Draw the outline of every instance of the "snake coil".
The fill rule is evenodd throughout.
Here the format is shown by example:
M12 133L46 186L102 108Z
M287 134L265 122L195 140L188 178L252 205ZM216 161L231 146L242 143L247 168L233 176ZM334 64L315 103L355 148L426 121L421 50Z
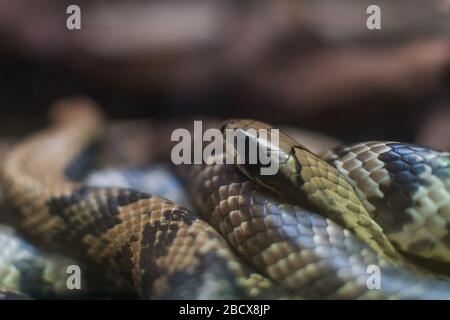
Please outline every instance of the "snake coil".
M102 136L104 121L95 108L84 101L75 101L57 112L57 121L54 127L35 134L19 143L6 157L1 169L0 181L5 190L5 199L17 215L17 227L30 237L44 243L62 248L69 254L89 261L120 274L132 284L141 298L309 298L372 299L383 298L450 299L450 282L417 273L400 251L408 251L416 255L445 263L449 262L449 154L402 144L376 142L341 148L330 155L327 163L287 136L282 135L276 150L281 171L274 177L257 176L250 167L221 164L197 165L179 168L190 187L199 215L160 197L131 189L89 187L68 178L79 176L84 150ZM369 289L367 269L373 264L381 269L382 285L378 290ZM239 120L226 123L227 127L245 131L247 127L271 128L259 122ZM248 136L259 144L260 136ZM410 200L397 203L404 196L410 196ZM410 232L406 236L399 233L403 230Z

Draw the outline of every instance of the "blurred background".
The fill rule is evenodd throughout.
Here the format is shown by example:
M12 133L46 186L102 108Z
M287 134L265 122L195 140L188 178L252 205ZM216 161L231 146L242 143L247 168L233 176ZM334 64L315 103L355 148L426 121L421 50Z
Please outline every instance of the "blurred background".
M87 95L100 103L111 118L198 118L209 116L224 118L247 117L319 131L349 142L374 139L412 141L450 151L450 7L450 0L277 0L167 0L163 1L123 0L0 0L0 135L21 135L46 125L48 106L57 99L73 95ZM366 27L367 7L373 3L381 7L381 30L370 30ZM81 30L67 30L67 7L74 4L81 8Z

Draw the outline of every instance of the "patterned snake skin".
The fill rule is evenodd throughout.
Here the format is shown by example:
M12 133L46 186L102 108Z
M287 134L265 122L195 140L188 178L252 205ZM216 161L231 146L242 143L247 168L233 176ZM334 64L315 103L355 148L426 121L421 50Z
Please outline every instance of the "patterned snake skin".
M114 299L118 298L125 299L134 297L133 293L127 285L116 280L114 275L105 274L101 271L80 262L63 256L50 250L43 250L30 243L10 227L0 224L0 285L1 291L0 300L25 298L17 293L23 294L32 299ZM68 289L67 282L70 276L67 272L69 266L80 266L82 271L81 288L72 290ZM7 223L11 218L11 214L4 202L3 193L0 187L0 223ZM0 142L0 163L16 141L11 138L3 138Z
M193 184L193 195L203 214L203 218L209 222L223 234L236 250L262 272L283 286L305 298L317 299L322 298L353 299L450 299L450 283L422 277L409 270L391 265L346 229L324 217L275 197L255 183L248 180L232 165L217 164L210 166L198 166L190 172L190 180ZM367 269L371 264L381 267L382 281L381 290L369 290L367 284Z
M0 255L0 286L1 288L22 293L33 299L108 299L133 297L132 292L126 287L109 279L105 279L103 273L90 267L68 258L52 253L44 252L28 243L9 228L0 225L0 248L2 248ZM80 266L82 271L81 286L80 290L70 290L67 285L67 281L70 277L66 272L69 266L75 266Z
M283 177L266 182L255 176L252 168L240 168L258 184L246 177L233 165L198 165L180 168L182 174L191 187L195 203L201 211L201 219L187 209L159 197L130 189L89 187L75 181L79 178L87 155L84 151L102 135L103 120L92 106L78 102L76 107L66 107L58 113L56 125L23 141L7 157L1 169L1 183L5 188L5 198L17 216L16 226L29 237L50 245L56 244L69 254L118 272L132 284L141 298L289 298L392 299L450 299L450 285L448 281L418 274L404 266L403 258L377 223L371 219L372 213L366 206L365 199L356 194L350 181L340 175L337 170L310 155L302 148L287 148L292 156L281 169L281 174L290 173L293 158L299 162L290 180ZM369 289L367 270L373 264L381 269L381 289ZM305 200L328 218L298 206L297 202ZM295 194L286 182L306 193L288 201L285 196ZM278 192L288 190L284 195L272 194L275 185ZM292 141L286 139L282 147L290 147ZM235 128L249 123L234 122ZM302 171L309 163L309 175ZM340 216L342 212L349 212L348 216ZM348 229L331 220L344 224Z
M446 263L450 262L450 153L438 151L401 143L379 142L362 143L347 147L339 147L329 155L325 156L334 166L329 165L287 136L281 133L279 146L271 146L272 151L276 151L272 161L278 161L280 169L275 176L258 175L254 167L245 166L242 171L255 180L282 194L290 194L292 187L323 213L340 222L366 241L374 249L379 253L399 258L390 244L391 241L399 250L428 259ZM250 140L262 140L256 134L246 132L247 127L270 129L269 125L253 121L231 121L225 126L235 128Z
M65 176L76 177L84 158L79 156L102 132L103 120L92 106L81 102L74 102L75 106L66 106L59 116L55 127L34 136L20 144L9 153L3 165L2 176L6 202L14 209L17 219L17 227L30 238L50 245L55 244L65 249L67 254L91 261L119 273L132 284L141 298L188 298L192 299L235 298L270 298L281 295L285 292L265 277L254 272L235 255L227 243L210 225L199 219L190 211L160 197L129 189L91 187L67 180ZM55 163L49 167L48 159L54 159Z
M337 168L339 172L348 177L370 214L380 225L393 243L399 250L430 260L446 264L450 263L450 153L442 152L403 143L374 141L336 148L326 156L327 160Z

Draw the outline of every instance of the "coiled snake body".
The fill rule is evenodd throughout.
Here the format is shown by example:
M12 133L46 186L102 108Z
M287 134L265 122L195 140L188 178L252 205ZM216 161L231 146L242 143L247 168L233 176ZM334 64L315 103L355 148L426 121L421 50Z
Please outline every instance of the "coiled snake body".
M114 188L93 188L67 179L79 176L83 151L102 135L103 121L94 108L66 108L55 126L25 140L9 153L2 167L1 184L5 186L6 201L16 211L18 227L29 236L42 242L64 248L67 253L96 263L119 273L131 282L142 298L437 298L450 299L450 282L417 273L407 267L411 264L398 250L404 250L425 257L448 263L449 167L449 154L422 149L435 157L424 158L425 170L417 174L420 181L439 179L441 191L433 190L428 200L435 200L438 218L431 218L425 236L421 231L412 239L399 234L399 226L387 227L387 220L399 220L385 211L396 196L387 191L385 181L377 174L368 174L379 187L380 192L361 197L368 185L359 181L355 161L348 165L350 158L358 158L364 169L390 170L383 165L366 162L358 156L358 148L340 149L328 159L337 164L337 170L287 137L281 136L280 171L276 177L260 177L249 167L240 167L250 180L236 166L223 164L197 165L179 168L190 187L194 200L201 213L201 219L188 210L160 197L133 190ZM367 269L371 264L381 268L382 286L377 289L369 289ZM418 218L402 202L402 210L395 213L408 223ZM268 127L264 124L248 121L233 121L225 126L241 129L251 125ZM399 150L399 145L379 143L366 145L374 153L390 147ZM309 206L327 217L298 206L299 193ZM405 186L410 192L416 212L424 213L417 205L417 195L411 187ZM386 197L389 203L378 213L378 200ZM414 227L405 224L404 228L414 233ZM438 192L444 194L443 198L433 199ZM433 237L429 234L437 228L439 232ZM348 178L343 175L345 170L351 171ZM423 238L427 243L416 244Z

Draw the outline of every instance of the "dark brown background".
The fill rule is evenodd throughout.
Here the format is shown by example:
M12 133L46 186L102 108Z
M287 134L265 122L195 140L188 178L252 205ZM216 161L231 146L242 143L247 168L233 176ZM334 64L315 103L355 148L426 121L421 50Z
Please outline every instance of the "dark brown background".
M48 106L57 99L73 95L87 95L100 103L111 118L150 117L164 118L183 117L199 118L206 115L224 118L237 117L251 117L275 123L289 124L325 132L348 141L375 139L413 141L450 150L450 115L448 110L450 103L450 6L448 1L430 0L358 1L354 0L260 1L191 0L187 1L115 1L7 0L0 3L0 87L0 134L22 134L46 125ZM82 11L82 31L68 31L65 27L65 6L77 3ZM366 9L369 4L378 4L382 11L382 30L370 31L365 27Z

